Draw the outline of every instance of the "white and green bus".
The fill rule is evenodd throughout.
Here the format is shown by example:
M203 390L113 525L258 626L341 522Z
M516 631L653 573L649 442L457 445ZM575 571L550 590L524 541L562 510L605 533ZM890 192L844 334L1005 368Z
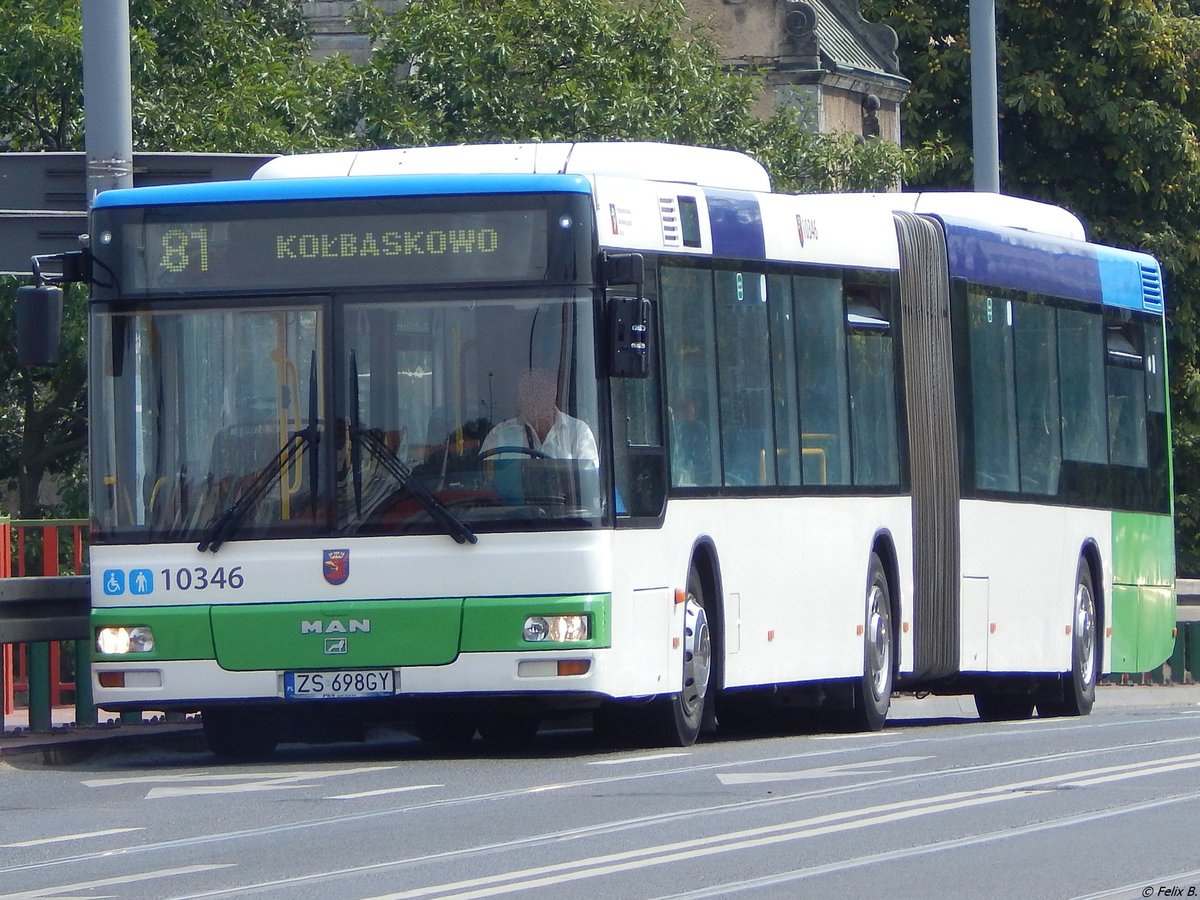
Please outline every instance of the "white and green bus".
M859 729L882 728L894 690L973 694L983 718L1087 714L1104 672L1148 670L1174 646L1173 527L1161 269L1150 256L1089 244L1076 217L1045 204L989 195L918 194L802 196L773 194L764 169L737 152L665 145L580 143L424 148L276 158L248 181L110 191L97 197L89 229L92 558L95 702L105 710L200 710L212 749L227 756L263 756L281 740L323 738L370 719L397 719L431 739L520 738L551 718L583 715L665 745L689 745L706 728L787 721L832 708Z

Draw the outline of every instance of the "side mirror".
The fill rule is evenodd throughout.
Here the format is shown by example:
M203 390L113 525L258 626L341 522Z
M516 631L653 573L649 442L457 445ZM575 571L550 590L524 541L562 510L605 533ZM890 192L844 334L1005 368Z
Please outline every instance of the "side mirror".
M18 364L27 367L47 367L55 365L58 361L61 340L63 309L63 291L55 285L42 284L34 286L18 287L16 311L17 351Z

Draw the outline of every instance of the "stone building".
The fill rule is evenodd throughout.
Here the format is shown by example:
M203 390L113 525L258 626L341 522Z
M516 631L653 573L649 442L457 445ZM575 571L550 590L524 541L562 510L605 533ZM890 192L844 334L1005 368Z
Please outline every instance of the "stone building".
M723 45L725 60L730 66L755 69L763 74L766 88L757 108L764 114L779 105L795 106L809 119L814 130L880 136L900 143L900 106L910 86L899 70L896 35L889 26L864 21L857 0L684 0L694 21L710 20ZM319 57L341 51L361 60L369 51L369 43L347 23L357 0L307 0L302 7L316 34L315 52ZM384 0L382 7L399 8L405 0Z

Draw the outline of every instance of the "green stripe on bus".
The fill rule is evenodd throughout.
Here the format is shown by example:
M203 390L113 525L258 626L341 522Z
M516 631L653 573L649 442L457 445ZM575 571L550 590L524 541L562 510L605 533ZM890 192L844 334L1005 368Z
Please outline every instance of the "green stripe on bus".
M1168 658L1173 650L1176 619L1174 588L1174 525L1170 516L1114 511L1112 558L1113 577L1112 622L1113 635L1108 670L1115 672L1145 672L1155 668Z
M215 654L210 627L210 606L113 608L93 609L91 613L92 634L102 628L148 626L154 630L155 646L151 652L118 655L104 655L93 648L94 659L101 662L118 661L147 661L213 659Z
M611 647L611 594L588 595L515 597L511 598L467 598L465 604L462 643L462 652L549 650ZM562 643L547 641L531 642L523 639L523 626L529 617L569 616L584 615L589 618L589 638L585 641Z

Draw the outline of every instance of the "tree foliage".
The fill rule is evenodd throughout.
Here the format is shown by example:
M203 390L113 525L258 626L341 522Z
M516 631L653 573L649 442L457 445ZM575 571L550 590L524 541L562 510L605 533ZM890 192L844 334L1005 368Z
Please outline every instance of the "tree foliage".
M1001 170L1003 191L1060 204L1074 210L1088 224L1093 240L1144 250L1160 258L1166 274L1175 437L1179 564L1181 571L1200 573L1200 159L1200 91L1193 86L1200 63L1200 3L1159 0L1020 0L997 5ZM959 0L916 0L900 4L883 0L863 0L864 15L889 23L901 37L901 68L913 83L903 119L907 141L939 141L951 151L924 180L931 187L968 186L972 171L968 7Z
M329 127L351 68L341 59L316 64L308 54L308 37L298 3L290 0L130 0L132 107L136 151L270 152L344 146L354 140L353 134L332 132ZM83 147L82 32L79 0L10 0L0 7L0 141L11 150L77 150Z
M737 149L751 153L767 166L780 190L879 189L896 183L916 159L889 142L812 134L792 110L782 110L764 120L751 115L751 104L762 83L756 76L732 72L721 66L718 40L706 23L689 23L680 0L502 0L420 0L389 16L369 5L360 20L376 47L353 92L354 123L367 145L380 146L527 140L656 140Z

